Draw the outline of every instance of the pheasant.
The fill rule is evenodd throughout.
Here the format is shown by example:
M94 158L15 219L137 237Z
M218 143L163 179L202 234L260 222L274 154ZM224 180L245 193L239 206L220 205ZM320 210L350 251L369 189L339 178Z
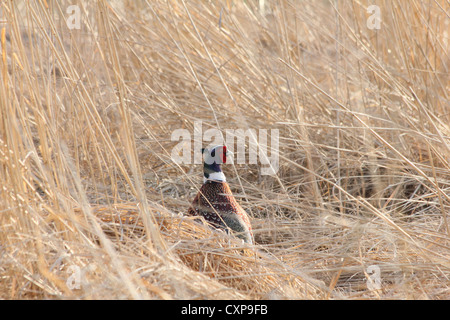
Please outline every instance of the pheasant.
M193 201L191 206L188 211L188 215L193 216L201 216L214 227L227 231L231 230L238 238L242 239L247 243L253 244L253 237L251 225L248 215L235 199L227 182L224 174L221 169L221 164L226 163L226 155L227 153L226 146L216 146L210 150L208 149L203 149L204 161L204 183Z

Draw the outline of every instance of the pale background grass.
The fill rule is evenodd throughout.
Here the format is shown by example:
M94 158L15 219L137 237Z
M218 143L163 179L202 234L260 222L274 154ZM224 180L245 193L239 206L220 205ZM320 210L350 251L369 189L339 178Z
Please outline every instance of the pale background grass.
M450 205L449 4L446 0L344 1L51 1L6 1L0 3L1 56L0 71L0 299L132 299L450 299ZM250 247L183 216L202 182L201 165L175 165L170 156L175 143L170 138L174 129L185 128L193 134L193 123L201 119L204 129L280 129L280 168L276 176L262 176L258 165L228 165L224 167L231 188L252 219L257 245ZM381 29L371 31L366 24L370 3L381 7ZM67 29L68 5L79 5L81 16L80 29ZM380 271L380 289L370 291L371 265ZM81 270L79 288L71 289L72 270Z

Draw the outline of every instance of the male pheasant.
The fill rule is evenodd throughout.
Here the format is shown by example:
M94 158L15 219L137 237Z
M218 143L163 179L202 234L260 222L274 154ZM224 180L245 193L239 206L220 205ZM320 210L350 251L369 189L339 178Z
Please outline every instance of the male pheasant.
M202 216L208 222L216 228L228 231L231 229L232 233L246 242L252 244L253 242L253 236L250 221L245 211L239 204L234 197L223 173L221 169L221 164L226 162L226 146L216 146L210 150L208 149L203 149L204 161L204 182L200 190L194 199L191 206L188 211L188 215L195 216Z

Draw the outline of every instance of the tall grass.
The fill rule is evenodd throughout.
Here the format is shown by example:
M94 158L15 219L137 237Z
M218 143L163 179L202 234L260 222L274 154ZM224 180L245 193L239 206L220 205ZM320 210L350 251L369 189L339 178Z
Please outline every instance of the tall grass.
M449 6L445 0L345 1L52 1L7 1L0 2L0 67L0 297L4 299L104 298L123 299L285 299L446 299L450 298L450 201ZM177 141L170 141L173 130L184 128L193 133L195 121L202 120L204 129L280 129L280 167L276 176L262 176L258 165L231 164L224 168L234 193L251 217L257 245L251 247L183 216L202 182L200 165L176 165L170 155ZM367 7L373 3L381 8L381 29L369 29ZM74 12L67 9L74 4L80 11L80 28L68 29L67 22Z

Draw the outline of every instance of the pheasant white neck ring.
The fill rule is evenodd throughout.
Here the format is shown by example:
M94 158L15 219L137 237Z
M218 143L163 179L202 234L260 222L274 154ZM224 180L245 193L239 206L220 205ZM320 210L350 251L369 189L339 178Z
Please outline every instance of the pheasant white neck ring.
M209 180L221 182L226 182L226 178L223 172L214 172L210 174L209 175L207 178L205 174L204 177L204 183L205 183Z

